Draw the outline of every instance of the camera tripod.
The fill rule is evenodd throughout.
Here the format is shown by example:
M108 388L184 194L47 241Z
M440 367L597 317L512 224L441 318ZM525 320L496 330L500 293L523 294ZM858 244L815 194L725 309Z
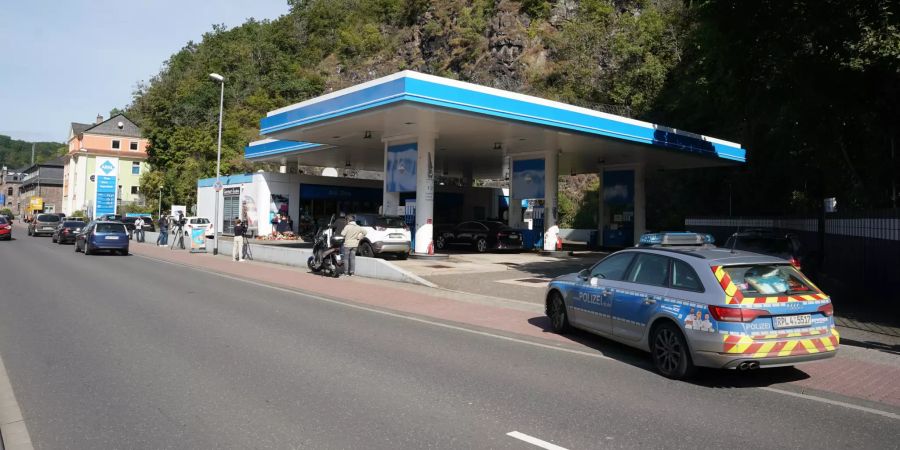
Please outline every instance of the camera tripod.
M176 223L174 231L175 237L170 245L170 250L174 248L177 244L180 249L184 250L185 248L184 237L184 233L182 224Z
M251 248L249 241L249 239L245 236L243 239L242 251L242 255L243 259L252 260L253 260L253 258Z

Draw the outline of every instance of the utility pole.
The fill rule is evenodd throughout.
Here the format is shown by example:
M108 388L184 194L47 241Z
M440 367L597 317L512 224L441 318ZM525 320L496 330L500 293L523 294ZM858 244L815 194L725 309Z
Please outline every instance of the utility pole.
M33 165L35 161L35 143L32 143L31 160L31 164Z

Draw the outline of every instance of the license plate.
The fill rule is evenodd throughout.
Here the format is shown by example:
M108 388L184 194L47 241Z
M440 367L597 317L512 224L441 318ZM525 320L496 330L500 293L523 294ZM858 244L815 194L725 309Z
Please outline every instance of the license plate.
M47 231L52 231L55 229L51 227L43 227L42 230Z
M397 233L392 233L388 235L390 236L388 237L396 239L401 239L404 237L403 234Z
M106 236L105 239L108 240L117 240L120 238L117 236Z
M774 326L776 329L785 328L790 328L807 326L811 325L811 314L801 314L803 315L780 316L774 316Z

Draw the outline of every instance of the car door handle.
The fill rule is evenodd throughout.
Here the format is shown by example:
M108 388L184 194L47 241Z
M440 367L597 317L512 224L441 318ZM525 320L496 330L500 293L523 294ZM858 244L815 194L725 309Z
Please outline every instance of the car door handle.
M647 297L643 300L643 304L646 305L651 305L656 303L656 299L655 299L651 297Z

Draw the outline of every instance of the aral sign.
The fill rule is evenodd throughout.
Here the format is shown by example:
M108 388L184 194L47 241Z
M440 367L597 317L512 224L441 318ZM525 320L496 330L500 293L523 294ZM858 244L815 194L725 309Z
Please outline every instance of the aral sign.
M96 180L96 197L94 213L94 218L104 214L116 214L116 204L117 188L118 158L102 157L97 157L95 170Z

